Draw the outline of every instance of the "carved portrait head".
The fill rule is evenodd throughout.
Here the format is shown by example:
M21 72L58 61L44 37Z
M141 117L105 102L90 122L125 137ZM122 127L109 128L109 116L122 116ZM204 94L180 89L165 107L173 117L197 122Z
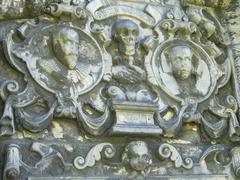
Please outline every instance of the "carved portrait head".
M79 59L79 46L80 38L79 34L75 30L70 28L65 27L55 31L52 35L53 50L55 55L59 61L69 69L73 69L76 67L78 59Z
M62 99L68 98L76 100L79 95L87 92L99 83L103 74L103 61L101 49L98 44L93 38L77 27L66 26L67 25L60 25L50 25L42 29L37 29L37 33L32 34L32 37L28 40L29 46L25 46L24 49L20 46L14 49L14 53L25 62L30 73L34 80L46 90L56 94Z
M202 59L198 59L197 55L194 55L193 49L187 45L176 44L167 48L164 52L164 57L163 66L163 71L168 78L169 82L164 85L171 87L173 89L169 89L175 94L183 98L188 98L189 96L194 97L204 96L207 92L210 84L209 84L202 89L203 84L199 86L199 83L203 83L204 81L203 77L203 73L206 73L206 75L210 75L208 70L207 65ZM211 82L210 77L204 80L209 83ZM168 85L170 81L171 82L171 85Z
M178 45L169 49L168 53L170 64L171 62L172 70L173 74L175 78L177 78L181 80L187 80L190 76L192 72L193 68L192 60L193 54L192 50L187 46L182 45Z
M137 171L143 171L147 169L152 163L152 158L147 145L145 142L141 141L133 141L126 146L125 151L122 158L124 162L128 162L132 169L133 169Z
M120 21L116 21L112 28L112 35L114 39L114 40L118 42L118 46L120 53L122 53L125 55L131 56L135 54L136 43L137 43L139 36L139 29L138 25L134 22L130 20L118 20Z
M191 41L182 41L177 39L175 40L170 40L163 43L155 50L153 58L153 62L152 67L154 72L153 76L157 79L155 79L157 84L158 83L162 90L163 90L170 96L175 99L179 101L189 101L189 99L193 99L197 102L200 102L207 98L214 89L214 87L216 84L216 78L218 78L217 69L215 63L208 53L197 44Z

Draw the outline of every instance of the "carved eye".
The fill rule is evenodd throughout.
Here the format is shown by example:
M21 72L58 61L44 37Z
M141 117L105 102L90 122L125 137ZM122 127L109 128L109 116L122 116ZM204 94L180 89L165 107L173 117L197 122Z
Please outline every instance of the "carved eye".
M64 43L67 44L71 44L71 41L67 40L65 40Z

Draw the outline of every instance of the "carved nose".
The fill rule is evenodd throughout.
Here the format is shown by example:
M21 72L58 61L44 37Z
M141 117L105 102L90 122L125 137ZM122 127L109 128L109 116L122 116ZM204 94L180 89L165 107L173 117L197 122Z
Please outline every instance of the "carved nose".
M133 41L134 39L131 35L129 38L130 41Z
M128 35L129 37L134 38L135 36L133 32L134 31L129 31Z

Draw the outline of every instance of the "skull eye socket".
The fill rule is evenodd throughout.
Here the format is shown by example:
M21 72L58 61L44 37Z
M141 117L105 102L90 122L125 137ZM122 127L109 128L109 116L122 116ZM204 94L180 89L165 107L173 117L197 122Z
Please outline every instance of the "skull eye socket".
M128 29L124 28L123 30L122 28L122 35L127 36L129 35L129 33Z
M136 29L132 30L133 37L134 36L138 36L139 34L138 30Z
M186 61L190 61L192 60L188 57L185 57L184 60Z

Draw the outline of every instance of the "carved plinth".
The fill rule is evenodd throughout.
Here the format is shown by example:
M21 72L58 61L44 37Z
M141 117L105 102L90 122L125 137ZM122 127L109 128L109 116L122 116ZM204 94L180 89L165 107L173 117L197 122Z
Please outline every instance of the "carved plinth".
M111 134L129 134L150 135L158 135L162 134L162 130L159 126L155 125L154 121L153 116L157 109L157 106L148 104L141 103L123 102L119 102L115 101L112 106L114 113L115 111L116 121L111 131Z

